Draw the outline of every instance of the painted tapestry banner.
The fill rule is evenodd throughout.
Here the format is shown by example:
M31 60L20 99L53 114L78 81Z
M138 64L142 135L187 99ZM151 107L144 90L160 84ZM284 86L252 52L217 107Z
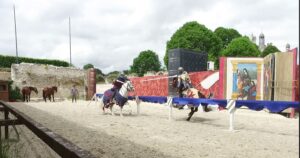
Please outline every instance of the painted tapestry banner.
M263 76L262 72L263 66L263 59L261 58L227 58L227 74L226 95L226 99L248 100L262 100L263 98L263 89L262 85L263 83Z
M274 100L274 82L275 64L275 55L273 54L268 54L264 59L264 70L263 72L264 82L263 86L264 100Z

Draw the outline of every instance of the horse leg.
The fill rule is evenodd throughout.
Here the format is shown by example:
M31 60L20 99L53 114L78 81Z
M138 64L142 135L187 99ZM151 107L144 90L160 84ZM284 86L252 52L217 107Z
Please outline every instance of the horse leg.
M120 116L123 117L123 113L122 112L123 106L120 106Z
M102 108L102 114L105 114L105 105L103 101L103 98L101 98L100 101L100 105L99 106L101 110Z
M130 109L129 114L130 116L132 113L132 108L131 103L130 105L127 101L125 105L128 105Z
M115 115L113 109L113 105L111 105L109 106L111 113L111 115L115 116L113 115Z
M188 118L185 120L190 121L191 118L194 113L195 112L194 107L191 107L191 112L189 114Z
M55 102L54 97L54 93L52 96L53 98L53 102Z

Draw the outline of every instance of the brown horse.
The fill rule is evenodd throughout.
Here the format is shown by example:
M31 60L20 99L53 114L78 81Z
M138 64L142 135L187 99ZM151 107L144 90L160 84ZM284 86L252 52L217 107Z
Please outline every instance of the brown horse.
M205 95L201 93L201 92L194 88L189 88L185 89L182 83L179 83L178 85L178 79L176 76L173 80L172 84L173 88L177 88L177 90L179 94L179 96L183 97L194 98L206 98ZM193 115L194 113L198 111L198 107L190 106L191 111L188 115L188 118L185 120L189 121ZM204 103L200 104L202 105L203 111L207 112L211 110L207 107L208 105ZM211 98L212 94L210 94L207 98Z
M43 98L45 101L46 102L47 97L50 101L51 103L51 98L52 96L53 102L55 101L54 98L54 92L57 92L57 87L55 86L51 86L53 87L45 87L43 90Z
M25 101L29 102L30 100L31 91L34 91L37 95L38 93L38 91L36 87L26 86L27 87L23 87L21 91L23 96L23 100L25 103Z

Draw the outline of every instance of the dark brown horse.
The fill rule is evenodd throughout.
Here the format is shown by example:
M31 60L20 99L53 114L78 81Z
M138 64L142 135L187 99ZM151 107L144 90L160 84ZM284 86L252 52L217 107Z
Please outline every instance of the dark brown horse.
M25 103L25 101L29 102L30 100L31 91L34 91L37 95L38 93L38 91L36 87L26 86L24 87L23 87L21 91L23 96L23 100Z
M53 87L45 87L43 90L43 98L45 101L46 102L47 97L50 101L51 103L51 96L54 103L55 99L54 101L54 92L57 92L57 87L55 86L51 86Z
M182 83L179 83L178 85L178 79L176 76L173 80L172 84L173 88L177 88L177 90L179 94L179 96L191 98L206 98L205 96L204 94L203 94L198 90L194 88L192 88L184 89L184 87ZM198 107L190 106L191 111L188 115L188 118L185 120L189 121L193 115L194 113L198 111ZM200 105L202 105L203 111L207 112L211 110L209 108L208 110L207 104L203 103ZM211 93L207 98L209 98L213 95Z

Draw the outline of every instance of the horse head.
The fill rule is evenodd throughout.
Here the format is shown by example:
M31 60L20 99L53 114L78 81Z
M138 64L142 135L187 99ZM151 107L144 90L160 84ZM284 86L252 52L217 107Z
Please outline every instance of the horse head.
M122 85L125 86L127 91L134 91L135 90L133 85L131 81L129 80L128 80Z
M38 91L36 87L30 87L30 90L34 91L37 95L38 93Z
M57 91L57 86L52 86L52 88L56 93Z

